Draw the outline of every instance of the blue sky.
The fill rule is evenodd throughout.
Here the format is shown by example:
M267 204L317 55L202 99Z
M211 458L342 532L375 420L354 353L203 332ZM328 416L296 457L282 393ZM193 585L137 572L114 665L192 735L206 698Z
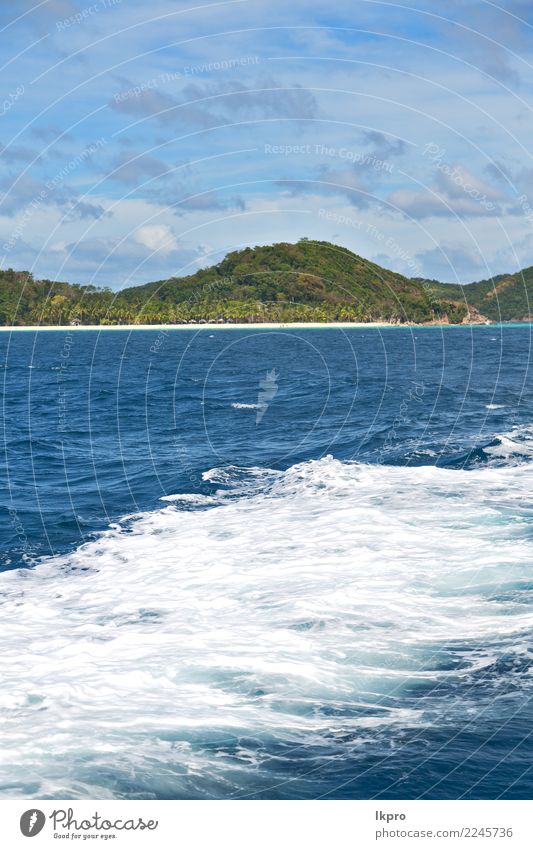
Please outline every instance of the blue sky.
M122 0L11 0L0 8L2 95L0 106L0 255L3 268L30 269L39 277L118 287L193 272L238 247L307 238L330 240L405 274L465 282L533 265L533 156L531 152L533 72L533 6L524 0L502 3L451 1L444 5L416 0L402 4L372 0L339 0L329 6L317 0L236 0L216 3Z

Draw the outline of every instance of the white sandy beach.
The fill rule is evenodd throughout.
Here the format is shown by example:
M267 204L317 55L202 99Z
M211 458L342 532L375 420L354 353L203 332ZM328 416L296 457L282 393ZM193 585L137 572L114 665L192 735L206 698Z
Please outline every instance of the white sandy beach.
M284 329L298 329L353 328L406 327L411 325L395 325L384 322L371 322L363 323L347 322L321 323L302 322L298 323L282 323L198 324L194 325L186 324L145 324L123 325L93 325L7 326L0 327L0 331L18 332L23 331L61 331L66 332L75 331L116 331L155 330L159 331L180 330L196 331L201 330L226 330L239 329L244 330L265 329L269 330Z
M402 324L396 324L385 322L311 322L278 323L194 324L135 324L113 325L62 325L20 326L0 326L0 332L43 331L60 331L64 332L77 331L128 331L143 330L160 331L183 330L193 331L208 330L251 330L306 329L345 329L396 328L439 327L443 328L464 327L492 327L504 325L527 325L527 322L513 322L495 323L480 322L469 324L448 324L428 323L419 325L406 323Z

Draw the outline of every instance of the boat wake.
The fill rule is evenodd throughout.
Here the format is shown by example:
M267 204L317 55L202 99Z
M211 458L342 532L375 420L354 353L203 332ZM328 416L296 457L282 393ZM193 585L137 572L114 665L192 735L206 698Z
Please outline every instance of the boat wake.
M341 462L329 457L299 464L287 470L216 468L204 476L213 489L211 497L169 496L163 508L127 519L67 556L44 559L36 569L1 573L0 598L5 638L0 709L4 734L0 763L0 786L3 797L66 798L173 798L316 795L322 780L326 789L342 785L341 765L350 764L351 773L423 739L424 730L482 724L499 710L500 698L521 698L531 690L531 564L533 557L531 492L533 465L501 465L530 454L524 434L514 434L484 449L491 461L470 471L424 466L414 468Z

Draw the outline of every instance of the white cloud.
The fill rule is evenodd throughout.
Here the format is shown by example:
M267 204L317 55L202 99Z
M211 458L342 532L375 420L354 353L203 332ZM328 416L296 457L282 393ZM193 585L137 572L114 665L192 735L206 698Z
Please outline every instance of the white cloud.
M146 225L137 229L134 234L134 238L138 243L152 251L169 252L178 248L178 242L171 228L167 225Z

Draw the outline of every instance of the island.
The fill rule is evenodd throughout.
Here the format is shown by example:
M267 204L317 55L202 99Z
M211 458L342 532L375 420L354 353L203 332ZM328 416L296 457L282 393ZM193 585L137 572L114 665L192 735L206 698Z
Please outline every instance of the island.
M0 327L85 326L110 327L168 325L326 324L330 323L399 325L422 324L488 324L494 322L531 321L529 302L533 296L533 267L513 274L461 285L404 276L363 258L344 247L327 242L302 238L296 243L281 243L246 248L228 253L221 262L184 277L171 276L166 279L113 291L109 288L35 278L29 271L0 270Z

